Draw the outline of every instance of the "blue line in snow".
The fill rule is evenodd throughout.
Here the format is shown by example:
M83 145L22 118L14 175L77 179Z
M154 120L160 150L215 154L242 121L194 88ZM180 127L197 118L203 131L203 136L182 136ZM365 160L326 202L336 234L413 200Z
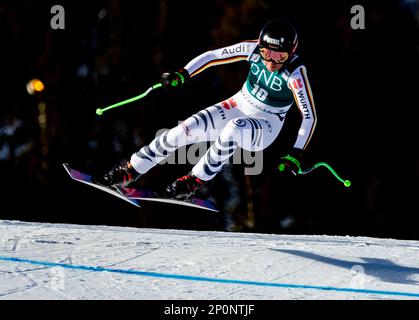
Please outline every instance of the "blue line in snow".
M40 261L18 258L0 256L0 261L4 261L25 263L50 267L60 267L68 269L84 270L96 272L106 272L115 273L136 275L148 277L162 278L182 280L208 282L231 284L249 285L271 287L277 287L297 289L308 289L330 291L347 292L368 294L383 295L396 296L419 297L419 293L415 293L391 291L370 290L366 289L344 288L324 286L301 285L280 283L264 282L240 280L212 278L206 277L193 276L172 274L149 272L134 270L118 269L99 267L78 265L59 263Z

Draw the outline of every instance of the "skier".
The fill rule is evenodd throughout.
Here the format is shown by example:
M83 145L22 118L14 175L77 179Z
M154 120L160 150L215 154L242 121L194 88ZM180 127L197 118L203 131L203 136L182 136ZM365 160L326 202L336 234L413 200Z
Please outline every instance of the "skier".
M175 127L161 135L132 155L129 160L124 160L98 180L107 186L116 185L125 186L135 181L153 167L168 157L177 149L182 146L205 141L216 141L192 169L190 173L178 179L164 190L165 196L182 200L191 197L200 187L213 178L239 147L249 151L259 151L268 147L277 137L283 125L287 112L294 103L301 112L302 122L293 148L285 159L281 158L281 163L285 165L285 174L298 171L299 162L313 134L316 124L316 114L311 91L306 73L306 69L300 57L295 54L298 43L297 32L291 24L282 20L272 20L263 27L257 40L244 41L231 46L203 53L191 61L179 71L163 73L161 82L165 88L182 88L187 81L209 67L244 60L250 62L250 69L246 81L240 91L230 98L207 108L190 117Z

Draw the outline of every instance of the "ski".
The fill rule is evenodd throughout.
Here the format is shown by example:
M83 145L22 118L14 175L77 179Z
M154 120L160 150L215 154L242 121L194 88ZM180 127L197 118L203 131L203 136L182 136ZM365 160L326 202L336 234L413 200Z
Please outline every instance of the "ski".
M195 198L193 198L186 200L180 200L172 198L165 197L153 191L141 189L129 188L119 187L115 187L121 194L130 199L136 200L151 201L167 203L186 206L197 208L214 212L219 212L218 209L212 201Z
M90 186L100 190L108 193L123 200L128 202L133 205L137 207L141 207L138 200L134 199L130 199L121 194L116 187L108 187L101 184L97 183L93 177L87 174L76 170L70 167L70 165L66 163L63 163L64 168L72 179Z

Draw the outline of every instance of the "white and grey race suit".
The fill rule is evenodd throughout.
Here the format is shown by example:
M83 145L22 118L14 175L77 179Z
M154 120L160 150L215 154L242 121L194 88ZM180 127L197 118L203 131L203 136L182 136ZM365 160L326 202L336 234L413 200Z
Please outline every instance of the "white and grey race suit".
M149 171L153 167L167 158L180 147L204 141L215 141L205 154L192 169L192 173L201 180L207 181L213 178L239 147L248 151L259 151L269 147L278 136L282 128L288 110L294 105L299 109L302 119L294 146L298 149L304 150L310 141L316 126L317 118L311 90L307 77L306 68L298 55L290 56L290 61L282 66L278 71L270 72L266 67L259 53L259 48L257 40L241 42L231 46L203 53L188 63L185 67L192 78L209 67L244 60L250 64L250 69L246 80L239 92L227 99L204 109L200 111L158 137L131 156L131 165L139 172L143 174Z

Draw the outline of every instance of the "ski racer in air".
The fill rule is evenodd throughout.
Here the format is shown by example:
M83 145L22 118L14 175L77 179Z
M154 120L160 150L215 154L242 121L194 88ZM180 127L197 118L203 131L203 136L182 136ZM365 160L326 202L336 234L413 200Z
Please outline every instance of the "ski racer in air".
M126 186L139 178L168 157L180 147L204 141L215 141L203 156L188 174L178 179L163 191L166 197L182 200L190 198L203 185L217 174L239 148L251 151L260 151L271 145L278 136L283 126L288 110L295 105L300 111L302 119L293 148L280 161L286 173L297 172L304 151L312 138L317 122L315 107L306 69L301 59L296 53L298 38L295 28L288 22L281 20L272 20L264 26L258 39L245 41L226 47L206 52L193 59L183 68L175 72L167 72L162 75L161 83L168 88L182 88L186 82L209 67L240 61L248 61L250 68L247 78L241 89L232 97L201 110L173 128L160 135L129 158L116 165L108 173L97 179L101 184L110 185Z

